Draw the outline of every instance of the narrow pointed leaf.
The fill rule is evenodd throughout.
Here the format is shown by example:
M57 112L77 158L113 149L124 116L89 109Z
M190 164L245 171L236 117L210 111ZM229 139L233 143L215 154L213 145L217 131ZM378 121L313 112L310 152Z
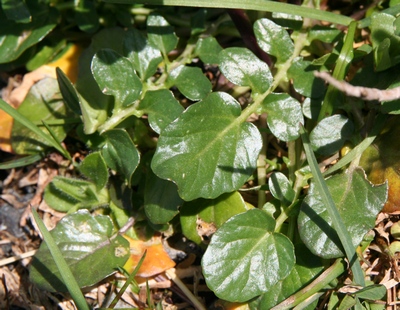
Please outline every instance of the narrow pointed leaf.
M179 117L162 131L155 154L152 161L152 169L159 177L172 180L178 185L180 196L185 200L192 200L196 198L215 198L224 193L233 191L239 188L245 183L256 167L256 160L262 144L260 133L254 125L246 122L241 122L237 119L241 113L241 108L238 102L232 97L225 93L212 93L202 101L191 106Z
M228 220L214 235L203 257L202 262L203 271L207 284L219 298L230 301L243 302L266 292L275 284L289 275L295 263L294 248L290 240L282 234L273 232L275 227L275 220L262 210L254 209L237 215Z

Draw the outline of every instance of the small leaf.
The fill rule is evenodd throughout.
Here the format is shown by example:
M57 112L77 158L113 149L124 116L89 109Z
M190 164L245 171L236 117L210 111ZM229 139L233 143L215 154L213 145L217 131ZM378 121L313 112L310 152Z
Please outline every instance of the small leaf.
M198 199L184 203L180 210L180 218L182 229L182 233L189 239L198 244L204 243L208 243L211 234L204 235L204 231L201 232L198 228L199 222L209 225L211 227L218 228L230 218L235 215L246 211L249 209L242 197L237 191L236 192L223 194L215 199Z
M367 232L374 227L377 214L381 211L387 197L387 185L373 186L365 177L365 173L360 167L352 171L348 171L339 175L336 175L326 180L327 185L341 217L351 236L353 245L358 246ZM310 250L313 253L326 259L335 258L344 256L341 245L334 227L332 227L332 221L313 183L311 183L310 191L302 204L298 220L300 237Z
M142 89L142 83L136 74L131 62L126 58L122 56L110 49L103 49L98 51L93 58L91 68L93 75L102 92L107 95L113 95L115 98L115 104L117 109L119 108L128 106L134 103L140 96Z
M32 22L28 23L16 23L15 21L9 20L2 14L0 14L1 21L0 26L0 63L8 63L18 58L25 51L32 46L43 40L57 25L59 16L58 11L54 8L49 7L51 6L38 5L35 9L30 12L32 16Z
M101 135L106 138L106 142L102 150L102 154L107 164L111 169L116 171L120 173L125 177L127 181L129 186L131 185L132 176L138 165L140 160L140 155L133 142L127 132L121 129L114 129L105 132Z
M354 126L351 120L346 117L342 115L335 115L325 118L317 124L310 134L310 139L313 150L323 155L330 155L334 153L340 149L344 144L346 140L350 139L354 132Z
M171 73L171 77L174 83L182 94L189 99L194 101L203 99L211 92L212 88L211 82L206 78L201 69L196 67L180 66Z
M97 13L96 8L94 1L90 0L76 0L75 3L75 19L80 30L89 33L93 33L97 31L100 25L99 21L99 17Z
M274 197L282 202L284 206L289 206L292 202L295 196L295 193L289 181L285 175L280 172L276 172L271 175L271 176L268 181L269 188L273 197Z
M265 62L262 61L249 50L245 48L233 47L222 50L219 55L220 59L220 68L223 74L232 82L241 86L249 86L255 93L264 93L270 86L272 82L272 76L268 66Z
M284 29L268 19L264 18L256 21L254 25L254 30L258 44L265 52L276 57L278 63L282 63L289 59L292 55L294 51L294 46L293 42L290 38L288 32Z
M354 294L359 298L374 301L378 300L382 300L385 296L387 292L386 286L382 285L372 285L361 289Z
M279 139L286 141L296 140L300 135L299 132L300 124L304 123L301 107L298 101L286 94L278 94L272 93L266 97L262 104L262 112L266 112L268 114L267 123L272 133Z
M105 189L98 191L95 185L91 182L76 179L57 176L50 183L46 188L44 194L44 199L48 205L57 211L62 212L68 212L74 209L81 208L86 208L93 209L107 205L109 201L109 197L107 189Z
M219 44L215 38L211 36L208 37L199 39L196 44L196 48L195 52L204 63L209 64L219 64L219 54L223 49Z
M215 198L223 193L235 191L244 184L255 169L258 154L261 148L261 137L257 128L252 124L245 122L240 124L237 118L241 113L241 107L235 99L226 93L212 93L202 101L191 106L174 121L163 130L158 141L157 149L152 161L152 169L160 178L173 180L177 185L180 195L184 200L192 200L198 198Z
M142 81L144 81L151 77L156 71L158 66L162 60L162 56L160 52L157 48L152 46L147 39L141 32L134 28L130 28L126 33L123 45L124 52L132 63L135 70L136 70Z
M29 23L31 20L31 15L29 11L29 9L23 0L1 0L1 6L3 11L7 18L7 19L15 21L18 23Z
M147 20L147 26L148 38L151 44L162 52L163 55L166 55L175 48L178 42L178 38L176 36L174 32L174 28L169 24L165 18L160 15L150 15Z
M161 179L155 175L152 171L148 171L146 178L146 183L144 195L144 209L147 216L152 223L157 224L165 224L172 220L178 212L178 208L183 204L183 201L180 197L177 190L176 184L170 181Z
M160 89L162 90L147 91L144 98L139 104L138 110L148 114L149 122L151 127L155 132L159 134L162 130L174 120L182 113L184 109L174 97L171 91L164 89Z
M293 61L291 66L288 71L288 77L293 80L293 85L296 91L300 94L306 97L313 98L318 98L322 97L325 93L326 89L325 84L323 80L315 77L313 73L316 70L318 70L318 67L312 65L311 61L306 61L299 57Z
M106 184L108 180L108 171L107 166L103 157L100 152L92 153L85 157L79 168L82 174L83 174L88 178L94 182L97 190L101 190Z
M86 210L81 210L75 213L65 216L50 233L56 242L69 266L80 287L84 287L93 285L115 272L118 266L123 266L129 257L129 242L118 234L114 239L110 239L113 228L112 223L109 217L101 215L93 216ZM54 292L63 292L67 291L57 267L45 243L42 243L38 251L35 255L30 268L30 280L42 289Z
M330 43L336 42L340 40L343 35L343 33L341 30L327 26L315 25L308 32L308 39L311 43L314 40L319 40L323 42Z
M294 247L290 240L282 234L273 232L275 227L275 220L263 211L255 209L237 215L228 220L214 235L202 259L203 272L208 286L218 297L225 300L243 302L266 292L279 281L287 277L295 264Z

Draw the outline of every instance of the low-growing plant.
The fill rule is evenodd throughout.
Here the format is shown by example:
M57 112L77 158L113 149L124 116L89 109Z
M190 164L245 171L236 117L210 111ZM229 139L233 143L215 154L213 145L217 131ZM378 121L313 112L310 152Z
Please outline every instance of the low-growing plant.
M373 185L366 177L375 163L383 164L384 156L371 156L368 151L381 131L390 131L400 111L398 100L369 104L349 91L347 96L314 75L314 71L331 71L334 80L343 80L351 72L353 85L386 89L398 86L399 40L397 28L400 6L391 0L385 9L373 6L367 17L360 21L320 10L318 1L306 1L300 6L270 1L210 1L194 2L173 0L157 1L144 1L157 6L146 8L145 23L139 27L105 28L93 35L91 44L81 55L78 78L74 86L61 70L57 70L57 80L63 104L39 127L33 123L44 117L44 113L31 113L36 101L26 99L17 112L0 100L0 107L22 124L13 128L14 149L23 154L46 154L51 146L72 160L60 142L68 135L85 144L90 152L81 163L74 162L80 178L56 176L45 190L44 199L54 209L67 214L51 233L81 287L93 285L124 264L129 256L129 243L116 232L132 217L136 222L125 234L132 238L148 238L172 227L203 248L202 269L206 283L219 299L232 302L246 302L251 309L314 309L324 292L340 286L339 277L345 273L359 289L352 293L332 292L328 308L384 309L374 301L384 299L386 288L366 279L356 249L371 242L364 238L388 199L388 184L382 178L379 185ZM31 280L43 288L53 291L65 291L65 283L44 244L37 253L31 268ZM237 35L235 43L221 44L217 39L227 33ZM259 46L242 47L239 36L248 35ZM251 22L239 8L260 11L260 15ZM247 191L258 198L251 203L240 194ZM348 27L346 33L334 26L318 21L326 21ZM178 37L173 27L184 26L186 31ZM172 16L175 11L188 17L180 21ZM398 163L398 155L391 155L390 168ZM172 10L169 5L198 7ZM138 9L137 1L122 1ZM210 80L204 71L217 75ZM360 34L367 30L369 41ZM209 9L205 7L237 10L233 11ZM222 76L228 81L221 86ZM209 228L199 230L199 224Z

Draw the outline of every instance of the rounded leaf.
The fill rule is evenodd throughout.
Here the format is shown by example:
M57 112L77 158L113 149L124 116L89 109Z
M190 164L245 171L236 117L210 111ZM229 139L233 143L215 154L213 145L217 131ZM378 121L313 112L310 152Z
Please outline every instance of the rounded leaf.
M275 225L275 220L262 210L254 209L234 216L229 220L214 234L202 260L203 271L207 284L219 298L230 301L243 302L266 292L275 284L289 275L295 263L294 247L290 240L282 234L273 232Z
M345 116L341 115L335 115L322 119L310 133L310 140L313 150L323 155L330 155L334 153L340 149L347 140L351 137L354 132L354 126L352 121Z
M183 95L189 99L195 101L200 100L204 98L211 92L212 88L212 84L208 79L203 73L201 69L196 67L180 66L171 73L171 77L172 77L176 86Z
M192 200L198 198L215 198L223 193L235 191L244 184L255 170L257 158L262 146L261 134L253 124L237 120L241 113L241 107L235 99L226 93L212 93L202 101L191 106L174 121L162 131L158 142L157 149L152 161L152 169L160 178L172 180L177 184L180 195L184 200Z
M292 202L295 196L295 193L289 181L285 175L280 172L276 172L271 175L271 176L268 181L269 191L270 189L272 196L281 201L285 206L289 206Z
M376 217L382 209L387 197L387 185L373 186L365 177L365 173L360 167L352 171L334 176L326 180L327 185L341 217L351 236L353 245L357 247L367 232L374 227ZM313 253L326 259L335 258L344 256L339 238L336 231L332 225L332 221L324 204L313 183L311 183L310 191L302 204L298 219L300 237L310 250Z
M116 107L128 106L138 99L142 90L142 83L136 74L131 62L126 58L120 55L112 49L101 49L94 55L91 66L92 73L101 91L107 95L113 95L115 98L115 103Z
M222 72L229 80L237 85L244 86L249 86L255 93L262 93L269 89L272 82L272 76L267 64L261 60L249 50L245 48L233 47L222 50L219 55L220 59L220 68Z
M175 48L178 42L178 39L174 32L174 28L170 25L164 17L160 15L150 15L147 19L147 28L148 38L150 42L153 46L157 48L165 55L166 55Z
M297 139L300 135L299 133L300 125L304 123L304 120L300 104L298 101L286 94L278 94L272 93L266 97L262 104L262 111L268 113L267 123L272 133L279 139L285 141L289 141Z
M94 182L97 190L102 189L106 184L108 180L108 171L107 166L103 157L100 152L95 152L85 157L79 168L82 174L83 174L88 178Z

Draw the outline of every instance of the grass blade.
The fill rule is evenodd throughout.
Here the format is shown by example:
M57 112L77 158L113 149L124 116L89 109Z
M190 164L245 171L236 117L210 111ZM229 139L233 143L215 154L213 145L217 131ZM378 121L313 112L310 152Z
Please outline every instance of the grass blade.
M320 170L319 169L317 161L315 157L307 134L303 126L300 127L300 132L307 159L315 182L315 186L321 196L323 202L332 220L333 225L338 235L350 264L353 274L355 283L364 287L365 285L364 275L358 260L354 245L352 244L351 237L343 222L330 193Z
M71 296L75 302L78 309L81 310L89 310L89 307L80 289L78 284L62 254L50 233L47 229L34 208L32 208L32 213L41 233L42 233L44 242L46 243L53 258L59 270L63 280Z
M67 151L63 148L62 148L58 141L56 141L49 135L48 135L32 122L24 116L21 114L15 109L6 103L4 100L0 99L0 109L4 110L6 113L13 117L15 121L19 122L33 132L42 138L50 145L56 149L62 154L65 156L66 152Z
M40 160L44 157L43 154L35 154L33 155L25 156L20 158L11 160L6 162L0 163L0 170L5 169L9 169L21 167L29 165L34 163Z
M200 1L186 0L105 0L105 2L114 3L139 4L170 6L204 7L213 8L220 8L241 9L272 12L289 14L301 16L307 18L321 20L337 24L348 26L353 20L352 18L346 16L333 13L312 8L309 8L296 5L272 1L250 0L232 0L228 1L224 0L204 0Z

